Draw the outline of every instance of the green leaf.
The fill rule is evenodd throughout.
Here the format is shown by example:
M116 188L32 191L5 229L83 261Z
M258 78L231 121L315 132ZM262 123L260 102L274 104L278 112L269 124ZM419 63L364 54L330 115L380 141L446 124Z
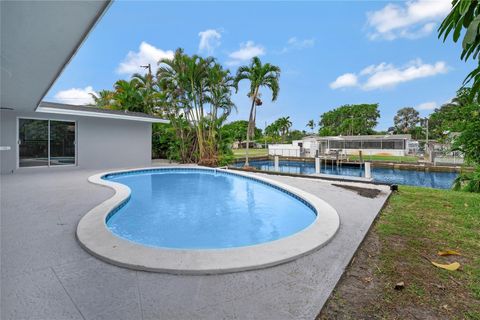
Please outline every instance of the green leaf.
M459 11L462 16L467 12L470 7L472 3L471 0L460 0L459 7Z
M462 19L461 19L456 23L455 30L453 36L453 41L456 42L459 38L461 33L462 27L463 29Z
M480 50L480 46L477 46L473 55L472 59L477 59L477 56Z
M466 49L468 45L473 44L478 34L478 29L480 22L480 16L477 16L472 22L469 26L467 30L462 43L462 48Z
M464 14L463 24L464 28L468 28L468 27L472 21L473 20L476 7L476 5L470 5L469 9L465 15Z

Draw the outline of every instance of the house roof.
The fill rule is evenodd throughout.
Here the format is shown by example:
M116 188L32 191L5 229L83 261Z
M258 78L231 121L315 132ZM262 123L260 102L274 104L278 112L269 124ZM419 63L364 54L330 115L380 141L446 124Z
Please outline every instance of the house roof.
M403 139L410 140L412 135L408 134L394 134L392 135L366 135L344 136L309 136L305 138L320 140L399 140Z
M118 119L156 123L169 123L169 121L161 118L143 113L124 110L116 110L106 109L90 106L83 106L63 104L51 102L42 101L36 110L38 112L47 113L62 114L91 117L104 118Z

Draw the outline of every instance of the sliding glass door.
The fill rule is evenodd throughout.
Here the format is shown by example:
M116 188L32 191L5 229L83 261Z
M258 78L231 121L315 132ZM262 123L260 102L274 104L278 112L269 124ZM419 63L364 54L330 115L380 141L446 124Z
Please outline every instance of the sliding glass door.
M52 119L50 122L50 165L54 166L59 165L75 165L75 122L53 121Z
M18 125L19 131L19 167L49 166L70 165L76 165L75 143L76 131L75 122L52 120L28 119L19 119Z
M48 166L48 120L26 119L19 119L19 166L23 167L44 166Z

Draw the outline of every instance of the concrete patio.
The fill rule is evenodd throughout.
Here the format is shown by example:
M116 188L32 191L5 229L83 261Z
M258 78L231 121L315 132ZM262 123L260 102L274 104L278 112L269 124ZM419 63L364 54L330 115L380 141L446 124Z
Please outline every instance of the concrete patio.
M378 189L382 191L376 198L370 199L359 195L354 191L334 186L328 181L268 175L269 178L300 188L325 200L337 210L341 220L340 229L331 242L316 252L292 262L266 269L229 274L206 276L184 276L134 271L113 266L94 258L80 248L75 238L75 231L78 221L86 212L112 195L112 190L88 183L86 178L101 171L75 168L55 168L47 170L27 170L11 175L1 175L1 319L254 319L314 319L327 299L388 196L388 187L359 184L354 185Z

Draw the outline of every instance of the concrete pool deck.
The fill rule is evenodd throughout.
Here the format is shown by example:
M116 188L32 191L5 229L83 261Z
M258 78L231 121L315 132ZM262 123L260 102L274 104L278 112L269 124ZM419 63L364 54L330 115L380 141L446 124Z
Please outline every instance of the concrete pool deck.
M0 319L232 319L314 319L329 296L389 194L388 187L357 184L366 188L374 188L383 191L374 199L363 197L353 191L334 186L329 181L268 175L268 178L305 190L325 200L337 210L341 220L340 228L335 236L327 245L308 255L291 262L265 269L218 275L192 276L163 274L129 270L111 265L94 258L82 249L74 237L77 223L86 212L113 195L113 190L89 183L86 178L102 171L84 170L77 168L55 168L48 170L25 170L15 175L1 175L1 314Z

